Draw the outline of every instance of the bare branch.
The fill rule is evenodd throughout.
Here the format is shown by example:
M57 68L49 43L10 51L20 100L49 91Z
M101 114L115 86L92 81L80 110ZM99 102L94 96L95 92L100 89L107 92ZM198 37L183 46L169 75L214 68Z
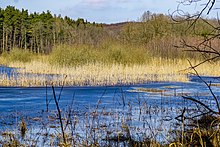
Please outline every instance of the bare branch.
M192 101L199 104L209 111L210 113L219 114L219 113L213 110L206 105L200 101L194 98L190 97L182 96L184 99Z
M198 73L196 69L192 66L191 62L189 60L189 63L192 68L195 72L197 76L198 76L201 81L203 81L204 84L205 82L205 84L208 88L216 103L217 108L218 110L218 114L220 114L220 108L218 100L216 96L213 92L211 88L210 84L209 84L201 78L201 77ZM200 103L198 104L200 104L209 110L211 109L208 109L208 107L206 105L199 101L196 101ZM212 112L214 113L214 111L209 111Z

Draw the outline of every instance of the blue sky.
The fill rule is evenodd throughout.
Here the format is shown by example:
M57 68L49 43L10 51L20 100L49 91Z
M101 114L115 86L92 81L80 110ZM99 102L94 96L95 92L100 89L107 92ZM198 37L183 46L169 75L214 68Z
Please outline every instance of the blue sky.
M0 0L0 7L5 8L8 4L20 9L22 8L27 9L31 12L40 12L50 10L54 14L60 14L63 16L68 16L74 19L81 18L87 19L87 20L92 22L113 23L125 21L135 21L142 15L144 11L150 11L154 13L162 13L167 14L176 10L178 4L176 0ZM186 11L190 11L195 9L195 5L193 7L185 9Z

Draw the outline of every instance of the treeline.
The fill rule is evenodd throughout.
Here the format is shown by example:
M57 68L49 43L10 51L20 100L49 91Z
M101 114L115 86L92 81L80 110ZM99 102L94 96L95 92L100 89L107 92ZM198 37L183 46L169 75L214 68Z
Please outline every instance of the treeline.
M173 16L173 17L162 14L156 14L148 11L143 13L143 14L139 20L139 22L132 22L125 26L123 29L122 33L123 39L129 42L141 43L145 43L145 44L156 38L158 39L164 37L174 38L179 37L202 37L209 32L213 32L213 27L209 23L213 24L218 21L212 20L205 20L205 21L202 19L198 20L198 22L196 26L190 27L192 23L195 20L180 21L185 19L184 18L178 17Z
M10 52L13 48L18 48L33 52L34 53L49 54L52 50L54 46L63 45L75 45L79 47L80 44L94 46L98 48L104 48L103 44L111 42L122 44L131 44L144 46L156 55L163 56L167 56L168 53L173 54L173 44L176 44L180 37L188 38L197 36L200 37L204 37L211 32L213 28L207 23L201 19L200 23L196 27L196 29L192 27L191 30L186 31L190 24L189 20L182 23L177 23L169 16L161 14L155 14L148 11L143 13L143 14L138 22L127 22L116 24L106 25L108 24L103 24L91 23L81 18L74 20L66 16L64 17L52 15L50 11L39 13L29 13L28 10L20 10L8 5L5 9L0 9L0 54L6 51ZM214 23L214 20L209 20L209 22ZM178 17L174 19L182 19Z
M7 8L3 9L0 8L0 52L9 51L15 48L20 48L28 50L37 53L49 53L53 47L57 44L69 44L91 42L95 42L91 40L97 40L101 28L102 30L102 24L96 24L95 22L91 23L81 18L76 21L66 16L64 18L60 16L52 15L50 11L39 13L29 13L28 10L23 10L25 9L19 10L12 6L8 6Z
M194 44L201 40L205 39L210 33L213 33L213 26L219 21L215 20L207 19L203 18L198 20L197 24L194 26L190 26L194 20L189 20L185 21L185 19L178 16L172 16L172 17L162 14L156 14L148 11L144 12L138 22L130 22L123 26L119 36L124 43L130 43L138 45L144 45L146 49L150 54L151 57L159 57L171 59L176 58L191 58L193 59L202 57L198 54L190 52L184 52L180 49L179 49L174 46L180 45L180 40L186 40L190 43ZM214 24L212 25L209 24Z

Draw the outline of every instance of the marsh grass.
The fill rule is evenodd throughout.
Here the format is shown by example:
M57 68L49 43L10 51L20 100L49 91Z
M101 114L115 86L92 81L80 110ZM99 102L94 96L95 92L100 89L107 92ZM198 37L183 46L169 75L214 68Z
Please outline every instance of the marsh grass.
M19 134L15 134L17 133L16 129L18 128L15 128L15 130L11 131L10 130L6 131L4 131L1 135L2 138L0 140L0 144L4 147L9 147L7 146L13 147L22 146L20 147L27 145L23 142L27 142L25 141L25 137L27 133L27 126L25 121L26 120L22 118L22 119L20 122L19 127L18 131L19 129Z
M13 147L20 146L25 146L22 144L16 139L15 134L9 132L5 132L1 135L5 138L3 139L5 140L1 141L0 142L3 147L9 147L9 146Z
M219 123L219 117L217 117L210 115L204 115L198 119L192 120L194 121L186 121L186 125L188 125L188 127L186 127L182 135L180 132L176 131L176 134L173 136L176 136L175 141L172 142L174 143L170 143L170 146L193 146L212 147L216 147L220 146L220 142Z
M23 139L24 139L27 132L27 127L24 119L23 118L20 124L20 134L22 138Z
M15 84L23 86L27 85L34 86L45 86L47 82L50 86L53 82L54 85L61 85L63 80L67 76L65 84L68 85L102 85L133 84L137 84L155 81L188 81L187 75L179 72L176 66L171 63L166 64L162 61L155 63L154 62L141 65L131 65L131 66L120 64L114 64L108 65L100 63L92 64L87 64L79 66L73 67L66 67L52 66L44 62L34 61L29 63L15 64L12 63L11 66L21 67L17 70L18 74L14 73L14 75L10 75L9 79L8 75L3 73L1 77L1 81L2 85Z
M53 82L54 85L61 85L66 75L66 85L106 85L129 84L137 84L155 81L165 81L184 82L188 82L188 73L193 72L193 70L188 68L187 60L175 59L177 60L171 60L159 58L154 58L144 64L139 64L127 65L115 63L116 64L92 63L87 63L82 65L71 67L62 66L56 65L51 65L48 61L48 57L42 57L27 63L17 62L13 62L9 63L9 67L19 67L18 74L14 73L8 77L9 75L3 73L0 80L2 85L14 86L18 85L23 86L45 86L47 82L50 86ZM211 62L206 64L202 65L197 68L198 72L202 75L219 76L220 71L218 67L219 63L212 64ZM200 61L192 61L193 64L196 64Z
M62 85L62 82L66 76L66 85L102 85L133 84L137 84L155 81L165 81L184 82L188 82L188 73L193 72L192 70L188 68L187 60L167 60L160 58L155 58L148 62L144 64L140 64L128 65L121 64L87 63L82 65L71 67L52 65L46 61L48 61L47 57L42 58L25 63L21 62L12 62L8 64L11 67L19 67L18 71L10 75L6 74L2 70L0 81L1 85L8 86L45 86L47 82L50 86L53 82L54 85ZM219 76L220 71L218 67L218 63L213 64L209 63L202 65L197 68L198 72L202 75ZM200 61L193 61L194 65Z
M14 73L6 74L3 70L1 73L0 84L4 86L45 86L47 82L50 85L61 85L64 78L66 75L66 85L106 85L129 84L137 84L155 81L166 81L185 82L189 80L188 75L193 70L188 68L189 66L187 59L189 58L192 64L195 65L201 61L199 57L195 56L191 56L185 53L183 55L168 44L173 41L165 38L161 38L161 43L158 44L153 40L147 45L126 44L107 41L94 46L83 44L78 44L73 46L65 45L60 45L53 48L52 52L48 55L37 55L21 49L14 49L9 53L4 52L0 58L0 63L5 66L20 68ZM201 65L197 69L200 75L219 76L220 72L219 67L219 62L209 63ZM166 45L166 39L169 43Z
M132 91L137 92L144 92L157 93L162 93L168 90L161 89L147 88L139 88L135 90Z

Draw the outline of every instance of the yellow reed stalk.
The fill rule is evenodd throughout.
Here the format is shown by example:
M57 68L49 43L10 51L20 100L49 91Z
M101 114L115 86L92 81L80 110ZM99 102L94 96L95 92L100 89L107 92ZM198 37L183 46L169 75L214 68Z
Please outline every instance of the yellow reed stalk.
M48 62L46 58L35 60L29 63L10 63L9 66L14 67L20 67L19 72L20 73L17 79L11 77L9 81L5 74L0 80L0 85L10 85L12 86L17 84L23 86L45 86L46 83L51 84L57 85L61 85L66 75L67 75L66 81L66 85L106 85L125 84L129 84L144 83L150 81L165 81L184 82L188 82L187 74L193 70L184 70L190 67L189 66L188 61L184 59L176 59L174 60L158 58L153 58L148 62L144 64L125 65L121 64L109 64L109 65L102 63L89 63L82 65L74 67L61 67L52 65ZM197 68L198 72L202 75L219 76L220 74L219 63L212 64L208 63L202 65ZM200 61L191 61L192 65L196 65ZM27 76L29 73L34 75Z

